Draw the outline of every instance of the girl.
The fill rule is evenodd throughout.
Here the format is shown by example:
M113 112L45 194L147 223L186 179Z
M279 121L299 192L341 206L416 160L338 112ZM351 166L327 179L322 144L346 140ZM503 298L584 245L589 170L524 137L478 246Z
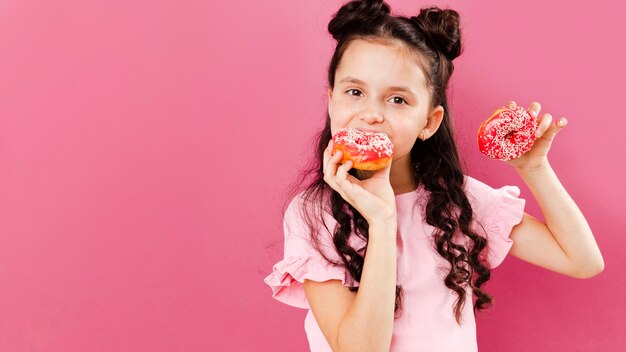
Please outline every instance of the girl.
M463 173L455 143L446 90L453 68L452 61L462 53L458 12L427 7L414 17L391 16L389 6L382 1L351 1L340 8L328 25L328 30L338 42L329 67L328 112L325 126L319 135L316 163L302 175L314 175L314 180L289 203L284 216L285 255L264 281L273 288L273 297L289 305L309 309L304 323L311 351L477 351L474 311L487 308L493 298L480 287L490 279L490 270L498 266L508 253L528 262L571 277L590 278L603 270L603 259L584 216L562 186L548 162L547 153L555 136L568 122L563 118L553 124L550 113L539 117L540 104L534 101L528 109L539 124L536 141L531 151L509 162L532 191L545 216L546 225L523 211L525 203L516 185L495 189ZM374 173L352 169L350 162L340 165L341 152L332 154L331 136L344 126L386 133L395 146L391 165Z

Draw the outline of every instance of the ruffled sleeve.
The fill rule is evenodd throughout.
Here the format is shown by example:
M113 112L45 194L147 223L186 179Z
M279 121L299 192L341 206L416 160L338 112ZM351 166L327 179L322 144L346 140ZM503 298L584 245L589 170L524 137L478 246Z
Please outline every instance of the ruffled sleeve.
M321 282L333 279L340 280L345 287L358 287L358 282L354 281L345 268L328 262L312 245L310 241L310 232L302 216L301 209L302 203L297 196L287 207L283 221L283 227L285 240L284 245L284 258L273 266L272 271L263 281L272 288L272 297L283 303L296 307L306 309L310 309L302 285L305 279ZM337 223L331 215L324 213L324 219L328 228L320 223L317 229L324 254L328 257L339 262L339 257L334 251L331 232Z
M483 227L487 238L487 245L486 252L487 260L492 269L498 267L503 261L513 245L513 241L509 237L514 226L520 223L524 214L525 199L519 198L520 190L518 186L504 186L500 188L493 188L477 180L468 181L474 187L473 191L477 204L474 208L477 216Z
M520 190L517 186L505 186L496 190L494 205L486 220L487 224L488 246L487 258L493 269L501 264L513 245L513 241L509 238L512 228L521 222L524 213L525 199L519 198Z

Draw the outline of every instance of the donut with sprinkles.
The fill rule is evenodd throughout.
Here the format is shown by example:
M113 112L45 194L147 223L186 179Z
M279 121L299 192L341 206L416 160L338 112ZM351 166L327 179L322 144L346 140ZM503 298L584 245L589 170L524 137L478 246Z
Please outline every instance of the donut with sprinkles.
M535 119L523 108L518 106L513 109L504 107L497 110L486 120L480 125L477 135L479 149L481 153L491 158L506 161L518 158L532 148L533 144L536 139L535 134L538 125Z
M343 164L352 159L353 168L363 170L377 170L385 168L392 160L394 145L385 133L368 131L362 131L357 128L341 128L333 137L333 153L337 150L342 150L343 154L340 163Z

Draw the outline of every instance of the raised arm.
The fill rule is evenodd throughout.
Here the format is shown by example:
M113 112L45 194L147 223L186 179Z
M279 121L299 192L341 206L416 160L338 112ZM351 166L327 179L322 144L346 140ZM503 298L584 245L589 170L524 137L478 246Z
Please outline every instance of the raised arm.
M562 119L552 124L552 116L546 113L539 122L538 137L531 150L517 159L508 161L528 186L544 214L545 224L525 213L521 223L513 228L510 237L514 242L510 253L518 258L553 271L576 278L588 278L598 274L604 269L604 261L593 234L583 214L558 179L547 158L547 153L556 134L567 125L567 119ZM534 101L528 109L535 118L539 114L540 104ZM510 101L509 106L516 104Z

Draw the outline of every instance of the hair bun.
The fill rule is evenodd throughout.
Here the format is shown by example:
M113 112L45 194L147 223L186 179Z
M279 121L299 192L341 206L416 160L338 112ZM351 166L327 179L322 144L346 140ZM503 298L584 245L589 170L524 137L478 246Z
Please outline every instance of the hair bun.
M449 9L441 9L435 6L421 9L420 15L411 17L410 20L424 33L426 41L432 48L441 52L451 61L460 55L461 51L460 16L456 11Z
M358 33L367 34L374 31L377 24L382 22L385 17L389 16L390 8L383 0L362 0L358 1L351 1L343 5L335 14L328 25L328 31L338 42L348 34Z

